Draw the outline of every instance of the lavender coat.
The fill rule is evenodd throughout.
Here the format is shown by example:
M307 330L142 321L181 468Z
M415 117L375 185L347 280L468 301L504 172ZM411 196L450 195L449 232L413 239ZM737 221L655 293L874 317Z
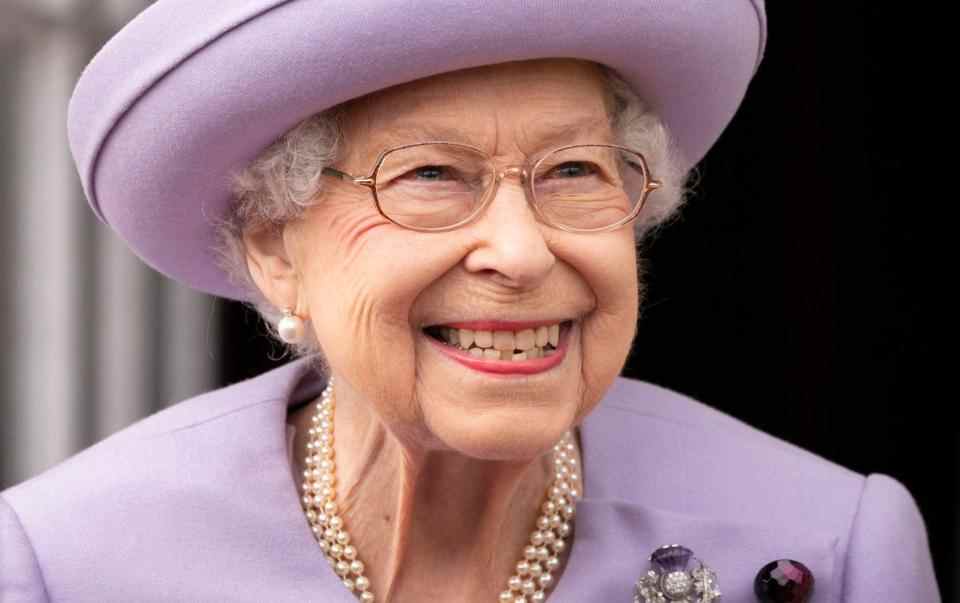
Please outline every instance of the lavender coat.
M119 432L35 478L0 493L0 599L1 603L70 602L354 602L323 558L305 521L290 466L286 419L287 407L318 395L324 385L302 359L258 377L184 401ZM650 552L661 544L683 543L718 572L724 603L756 601L751 588L756 571L768 561L785 557L803 561L816 576L816 588L810 603L939 602L924 523L910 494L899 482L879 474L864 477L765 434L683 395L646 383L619 378L583 427L585 495L579 504L571 559L549 600L560 603L630 603L633 582L646 569Z

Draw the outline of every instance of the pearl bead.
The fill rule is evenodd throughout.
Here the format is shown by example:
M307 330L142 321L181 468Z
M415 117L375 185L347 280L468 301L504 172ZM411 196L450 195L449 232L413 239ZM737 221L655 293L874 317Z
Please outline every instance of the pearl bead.
M528 560L532 560L536 559L537 554L537 550L535 546L529 545L524 548L524 558Z
M571 533L572 529L569 523L565 522L558 526L557 531L561 537L567 537Z
M540 587L544 589L548 588L552 583L553 577L549 574L544 574L538 578L538 583Z
M517 572L520 576L524 576L530 573L530 565L528 561L524 560L517 563Z
M557 555L563 552L566 546L564 541L557 539L551 545L551 547Z
M335 557L338 558L342 556L343 547L338 544L331 544L329 550L330 554ZM349 566L346 567L349 569Z
M520 589L522 585L522 579L517 576L512 576L508 581L508 586L512 591L516 591Z
M357 551L355 547L351 545L343 546L342 554L344 558L348 560L352 560L356 559L357 555Z
M355 574L362 574L364 569L364 565L361 561L357 560L353 560L349 565L350 571Z
M538 547L542 545L544 541L544 536L542 532L538 531L534 531L531 535L530 541L533 545Z
M349 572L350 568L349 564L345 561L337 561L335 568L336 573L342 576L347 575Z
M507 590L500 593L499 598L500 603L512 603L513 599L513 595L511 591Z
M344 585L349 591L353 591L355 587L355 585L354 581L348 578L343 580Z
M278 334L281 340L287 343L292 344L300 343L303 339L305 330L303 320L298 317L291 315L287 315L279 320L277 326Z
M550 556L549 550L545 547L538 547L537 552L537 559L541 561L546 561Z
M522 583L521 587L521 591L526 595L532 595L536 591L536 587L533 581L527 580Z
M550 557L546 562L547 571L552 572L556 570L559 566L559 557Z
M373 603L375 599L374 600L374 595L370 592L368 591L364 591L366 592L361 593L361 601L364 603Z
M530 599L531 603L541 603L545 602L546 598L544 592L540 591L532 595Z
M336 536L336 540L338 544L345 545L349 544L350 538L349 534L345 531L341 529Z
M332 529L339 530L342 526L342 518L336 515L331 515L328 520L328 523Z
M356 578L355 583L357 590L364 591L368 589L370 585L369 579L361 575Z
M547 530L550 525L550 521L548 517L544 516L540 516L537 520L536 525L539 530Z
M532 563L529 567L529 572L532 577L536 578L542 575L544 571L542 567L539 563Z
M549 501L544 502L542 506L542 511L547 515L554 515L557 511L557 505L553 501Z
M335 541L337 531L331 527L329 527L324 530L323 535L324 539L331 542L332 545Z

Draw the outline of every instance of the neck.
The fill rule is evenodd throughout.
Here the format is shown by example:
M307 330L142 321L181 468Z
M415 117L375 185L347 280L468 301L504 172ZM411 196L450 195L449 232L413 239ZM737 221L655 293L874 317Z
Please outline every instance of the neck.
M364 563L377 600L396 602L432 600L496 601L514 572L532 531L552 475L553 462L549 454L528 462L486 461L467 457L457 452L418 445L394 434L372 415L365 405L343 399L339 385L334 423L337 467L337 498L345 526ZM296 474L301 481L307 430L316 405L310 404L293 418L297 428L294 457L298 465ZM562 572L565 555L553 577L555 581Z

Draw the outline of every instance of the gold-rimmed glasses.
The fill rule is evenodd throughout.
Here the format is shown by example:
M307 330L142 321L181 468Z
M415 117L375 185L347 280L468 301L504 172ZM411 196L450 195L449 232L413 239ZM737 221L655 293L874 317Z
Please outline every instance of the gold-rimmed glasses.
M546 224L569 232L603 232L618 228L636 219L649 194L662 185L650 176L646 160L640 152L623 146L608 144L580 144L564 146L534 157L524 165L497 167L492 157L482 150L467 144L442 141L427 141L394 147L381 152L369 176L355 176L331 167L324 168L323 173L370 189L379 212L393 223L418 231L433 232L450 230L462 226L477 217L495 195L499 183L510 174L520 177L526 191L528 201L539 219Z

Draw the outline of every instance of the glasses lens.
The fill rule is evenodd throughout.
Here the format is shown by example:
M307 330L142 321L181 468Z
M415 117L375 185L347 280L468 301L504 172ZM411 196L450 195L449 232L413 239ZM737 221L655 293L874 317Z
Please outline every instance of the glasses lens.
M406 226L429 229L448 227L467 219L477 207L490 180L492 172L484 155L469 147L443 143L425 143L391 151L386 155L377 172L375 180L377 198L381 211L393 221Z
M602 145L580 145L551 152L538 162L534 171L532 186L538 209L550 222L579 230L598 230L618 224L634 216L643 195L646 179L643 158L637 153L618 147Z

